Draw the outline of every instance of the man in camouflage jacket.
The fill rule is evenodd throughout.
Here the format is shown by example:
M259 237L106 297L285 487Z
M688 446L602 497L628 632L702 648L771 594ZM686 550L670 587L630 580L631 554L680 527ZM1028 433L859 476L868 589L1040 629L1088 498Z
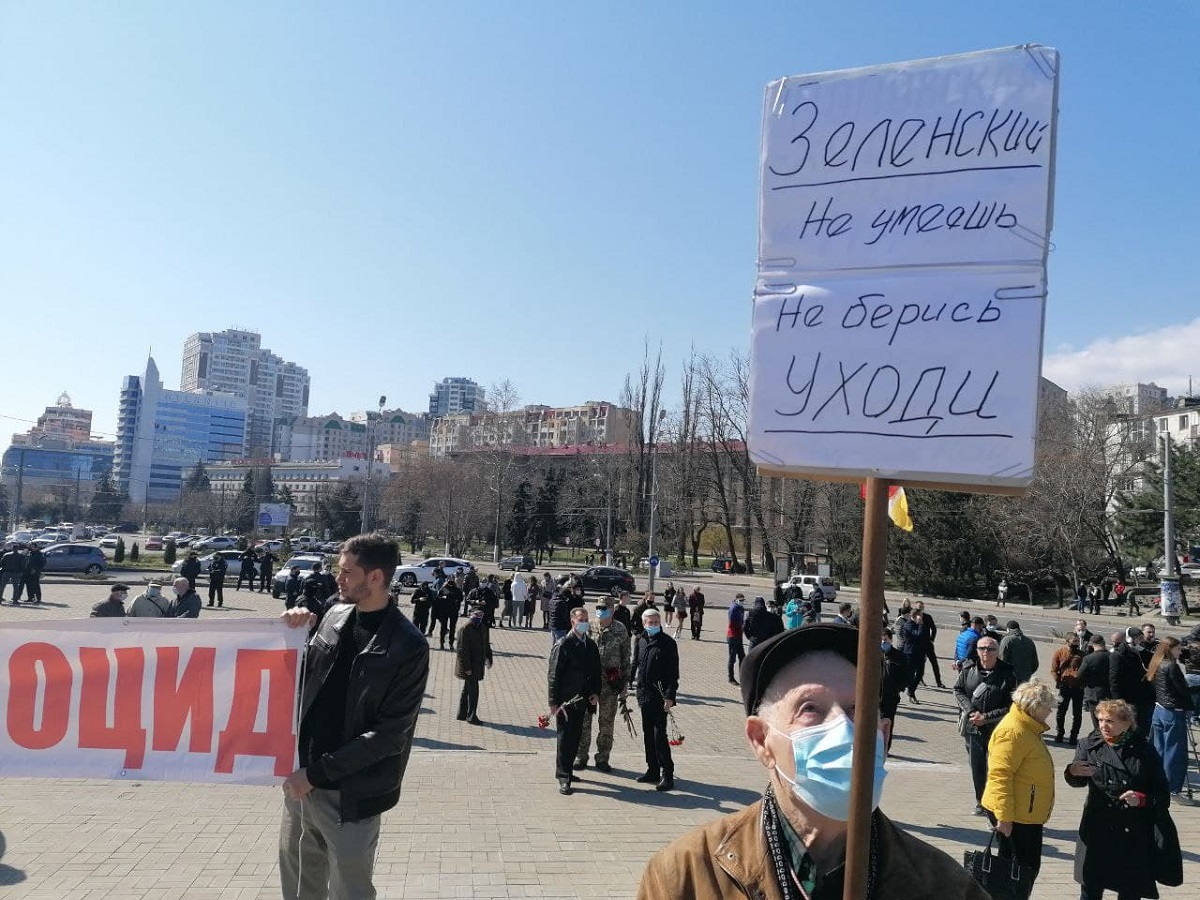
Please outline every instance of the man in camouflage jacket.
M597 645L601 661L602 683L598 706L594 714L587 715L584 719L578 753L574 768L578 770L586 768L591 739L593 717L597 720L596 752L594 758L596 768L603 773L611 771L609 760L614 737L615 722L620 700L625 696L630 676L631 645L629 631L613 617L608 599L600 599L596 605L596 612L590 637Z

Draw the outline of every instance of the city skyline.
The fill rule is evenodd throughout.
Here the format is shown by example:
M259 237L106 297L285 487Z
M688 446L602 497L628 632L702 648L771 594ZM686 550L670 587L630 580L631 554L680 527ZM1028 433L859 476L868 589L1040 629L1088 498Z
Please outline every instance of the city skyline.
M619 394L624 378L661 345L668 375L665 405L676 407L678 365L692 351L717 357L748 348L763 90L775 78L1036 42L1055 46L1063 57L1043 374L1067 388L1110 381L1155 381L1176 394L1185 392L1200 328L1191 300L1192 209L1197 189L1188 152L1198 127L1190 99L1200 6L1162 3L1142 17L1117 7L1079 10L1023 0L995 8L922 0L901 6L876 1L836 8L667 3L653 8L499 10L479 3L418 9L369 1L338 12L273 6L108 8L68 1L52 8L22 3L6 8L0 71L0 113L9 126L0 154L0 292L13 342L0 412L14 432L28 426L60 389L96 413L95 430L113 437L120 380L154 352L167 384L178 384L175 357L187 334L222 323L254 329L275 352L309 368L312 411L372 409L381 393L406 410L426 409L429 383L449 372L489 386L510 378L524 401L564 406Z

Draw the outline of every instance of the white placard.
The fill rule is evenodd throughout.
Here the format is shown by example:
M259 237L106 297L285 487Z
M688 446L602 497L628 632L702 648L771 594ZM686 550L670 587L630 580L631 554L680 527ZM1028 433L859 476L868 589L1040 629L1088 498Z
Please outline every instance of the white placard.
M893 480L943 481L947 471L960 483L975 485L1022 485L1031 477L1036 419L1036 398L1042 330L1043 290L1039 266L1019 271L965 269L931 278L925 271L912 270L875 276L830 275L784 294L758 296L754 311L750 424L752 461L768 470L788 469L802 460L806 473L842 477L886 476Z
M891 482L918 481L1006 490L1023 488L1032 481L1054 162L1058 51L1032 45L921 61L783 79L768 86L764 100L758 272L755 297L749 448L758 466L777 472L838 478L888 477Z

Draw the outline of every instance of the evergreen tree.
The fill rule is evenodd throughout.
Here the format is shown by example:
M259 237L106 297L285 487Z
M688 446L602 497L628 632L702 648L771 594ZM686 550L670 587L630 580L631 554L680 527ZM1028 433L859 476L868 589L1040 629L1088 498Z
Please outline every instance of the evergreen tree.
M542 548L550 546L556 538L559 532L558 511L559 498L564 478L561 472L552 468L547 471L544 480L538 489L531 519L530 539L533 547Z
M123 538L118 537L116 547L114 548L113 559L114 563L121 563L124 561L126 553L126 547Z
M89 521L95 523L115 523L120 520L122 508L129 499L119 491L111 480L110 476L106 473L96 487L89 504L87 516Z
M292 490L287 485L283 485L278 491L276 499L279 503L287 505L294 514L298 506Z
M191 471L184 485L184 491L193 493L198 492L207 492L211 491L211 486L209 477L202 461L198 461L195 466Z
M1117 521L1127 559L1146 564L1163 555L1163 493L1164 481L1162 464L1157 461L1146 461L1142 491L1119 494ZM1173 444L1171 462L1175 528L1178 553L1186 553L1188 547L1200 542L1200 451L1187 446Z
M129 555L130 562L137 562L140 557L140 552L138 543L136 541L132 544Z
M0 523L4 523L8 522L10 514L10 508L7 487L2 483L0 483Z
M318 510L318 522L321 529L328 528L335 539L344 539L357 534L360 526L362 509L358 492L354 486L348 482L339 482L332 490L321 498Z
M532 498L531 484L523 479L517 487L511 510L505 524L506 529L507 541L514 549L521 550L527 548L532 524L530 517Z
M235 530L240 534L252 532L257 521L257 504L255 496L255 477L254 470L248 470L244 477L242 486L233 502L232 517Z
M415 553L423 544L424 531L423 526L423 508L420 499L414 496L409 499L406 505L401 523L401 534L408 540L411 552Z
M164 542L164 547L163 564L169 566L173 565L177 557L177 547L174 540L168 540Z

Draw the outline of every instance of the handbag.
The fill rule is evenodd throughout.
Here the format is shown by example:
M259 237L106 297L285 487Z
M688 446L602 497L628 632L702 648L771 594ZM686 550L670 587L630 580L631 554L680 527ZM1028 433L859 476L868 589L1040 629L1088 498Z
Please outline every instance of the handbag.
M983 851L964 851L963 860L964 867L993 900L1028 900L1031 893L1036 872L1013 858L993 856L992 846L997 834L994 829Z

